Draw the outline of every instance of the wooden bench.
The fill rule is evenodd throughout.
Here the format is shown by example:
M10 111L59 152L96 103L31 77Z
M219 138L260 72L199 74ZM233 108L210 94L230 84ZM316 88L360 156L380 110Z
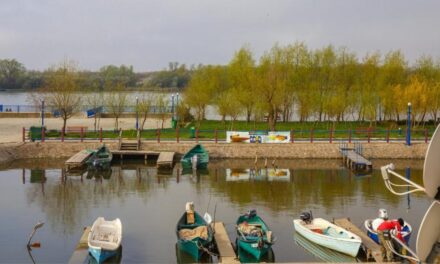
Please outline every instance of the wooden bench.
M67 126L66 131L66 133L81 133L81 132L85 133L87 131L88 127L86 126Z

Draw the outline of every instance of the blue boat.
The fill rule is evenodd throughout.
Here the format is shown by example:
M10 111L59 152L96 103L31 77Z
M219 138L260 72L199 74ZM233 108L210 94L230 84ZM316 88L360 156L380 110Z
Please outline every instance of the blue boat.
M110 258L117 255L120 250L122 237L122 225L120 219L118 218L112 221L107 221L102 217L98 217L95 221L93 225L89 234L88 239L89 252L98 263L101 263Z
M247 213L239 217L236 223L237 225L237 252L244 251L248 253L254 257L256 261L260 261L261 258L268 253L274 243L275 239L272 237L272 233L269 229L265 222L258 216L255 210L252 210Z
M375 242L378 244L380 244L378 234L372 227L372 219L367 219L364 223L364 225L367 231L367 235ZM406 244L408 244L411 236L412 230L412 228L410 224L405 221L401 232L402 236L405 241ZM397 221L396 219L392 221Z
M198 213L194 211L193 213L194 221L187 221L192 220L192 216L188 217L187 212L184 213L177 223L176 232L178 248L187 253L193 258L196 262L200 260L204 252L211 249L213 240L213 231L211 227Z

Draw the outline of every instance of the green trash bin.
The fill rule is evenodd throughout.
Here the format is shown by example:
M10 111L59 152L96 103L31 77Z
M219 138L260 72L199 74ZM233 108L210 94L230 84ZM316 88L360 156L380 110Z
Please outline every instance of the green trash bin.
M171 121L171 125L174 130L177 126L177 120L173 119Z
M41 140L42 136L42 127L40 126L36 127L38 126L31 126L30 129L30 137L31 141L40 140Z
M190 130L190 138L195 138L195 127L191 127Z

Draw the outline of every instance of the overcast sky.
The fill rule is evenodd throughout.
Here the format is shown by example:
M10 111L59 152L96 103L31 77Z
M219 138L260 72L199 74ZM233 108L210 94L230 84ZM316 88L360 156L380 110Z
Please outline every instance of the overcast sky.
M311 48L320 48L326 45L345 46L362 57L365 53L377 50L385 53L393 49L402 49L408 61L413 62L422 54L440 58L440 1L370 0L361 1L353 0L336 1L326 0L317 1L309 0L294 1L272 0L224 0L220 1L200 0L48 0L0 0L0 59L15 58L28 68L42 70L67 58L77 61L82 69L97 70L103 65L114 64L134 65L135 71L147 71L163 69L172 61L189 64L226 64L237 49L248 43L257 57L277 43L286 44L301 40Z

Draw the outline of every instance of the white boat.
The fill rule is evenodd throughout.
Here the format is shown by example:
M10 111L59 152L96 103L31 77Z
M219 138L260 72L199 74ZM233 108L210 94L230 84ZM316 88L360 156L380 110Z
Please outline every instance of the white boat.
M317 218L306 221L299 219L294 219L293 221L296 232L297 232L309 240L317 244L337 251L351 256L356 257L360 248L362 241L360 237L338 226L337 226L326 220L321 218Z
M117 254L121 244L122 236L122 225L120 219L118 218L112 221L107 221L102 217L98 217L95 221L88 236L88 241L89 251L92 256L100 263L111 257L115 256Z

